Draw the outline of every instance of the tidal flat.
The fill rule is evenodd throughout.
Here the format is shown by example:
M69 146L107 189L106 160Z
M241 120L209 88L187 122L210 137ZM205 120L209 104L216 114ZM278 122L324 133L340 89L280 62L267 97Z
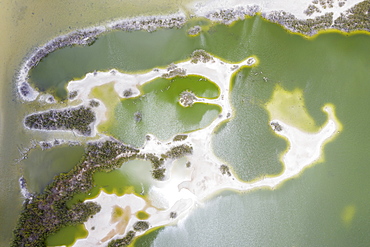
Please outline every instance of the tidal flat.
M345 179L341 176L323 177L316 167L346 166L344 162L363 149L356 149L344 156L341 148L354 142L351 135L361 139L353 126L361 126L360 115L348 110L354 106L366 105L366 99L362 95L366 88L368 54L366 26L356 27L364 31L353 32L349 35L335 31L322 32L312 38L289 32L265 19L267 15L245 16L243 11L251 11L256 8L247 7L236 11L225 10L214 16L215 20L196 19L168 29L156 29L148 17L136 22L143 30L127 29L135 20L120 22L124 30L102 33L86 46L61 47L31 66L26 65L30 76L18 81L19 98L26 113L19 118L21 123L30 116L55 109L76 109L80 104L91 107L94 118L87 122L91 131L86 135L75 134L73 128L60 127L51 131L23 130L33 141L17 148L26 161L36 142L43 150L40 155L59 146L47 145L57 139L69 144L85 146L85 154L71 171L57 175L41 192L29 189L13 244L23 241L51 245L83 246L101 244L112 246L126 244L158 228L162 229L150 244L163 246L170 245L173 231L179 236L199 222L193 215L206 222L210 215L202 214L204 208L236 199L240 204L257 203L258 198L266 203L266 210L272 213L271 202L281 205L282 198L275 195L285 193L287 187L296 194L314 181L328 184L317 193L305 194L313 198L326 192L341 180L352 184L349 189L367 185L364 179L353 180L357 175L340 168L332 170L333 174L349 173ZM367 198L357 190L350 198L346 190L326 207L320 208L321 215L327 213L328 224L320 224L318 218L306 218L306 214L292 215L291 223L298 236L305 233L302 222L311 219L310 223L323 230L335 224L336 232L352 234L366 228L366 222L358 221L358 217L368 215L363 206ZM148 175L139 182L115 175L111 179L124 179L124 183L114 183L109 191L99 184L94 172L105 174L125 169L126 164L143 160L141 173ZM42 215L52 204L54 209L41 217L40 231L32 230L32 222L26 219L33 214ZM256 243L266 243L257 231L248 230ZM289 241L309 246L311 242L302 238ZM196 232L183 243L199 242ZM288 24L280 23L292 31L310 35L314 34L290 28ZM188 33L192 26L200 27L196 36ZM240 219L237 224L242 229L251 229ZM76 225L75 231L63 230L65 225ZM72 183L72 189L64 191L64 182ZM202 93L192 86L203 82ZM360 158L357 164L366 173L366 168ZM366 242L366 238L357 239L351 238L354 243ZM68 237L68 242L59 242L67 234L75 237ZM54 214L60 221L47 222ZM227 219L220 215L219 220L227 225ZM307 231L312 236L320 236L316 231ZM234 244L245 240L233 237ZM325 240L318 237L316 243L324 244ZM197 106L205 106L204 111L195 110ZM336 235L336 241L341 242L342 235ZM318 208L308 204L306 210ZM31 97L23 94L29 89ZM293 189L287 185L300 184ZM282 246L287 244L276 237ZM91 55L97 56L90 60L85 60ZM364 8L368 1L359 4ZM54 234L49 238L45 231ZM164 101L169 106L163 110ZM329 212L330 204L335 210ZM27 169L32 170L32 161ZM110 226L102 228L108 221ZM38 204L38 210L31 211ZM229 43L223 42L227 36Z

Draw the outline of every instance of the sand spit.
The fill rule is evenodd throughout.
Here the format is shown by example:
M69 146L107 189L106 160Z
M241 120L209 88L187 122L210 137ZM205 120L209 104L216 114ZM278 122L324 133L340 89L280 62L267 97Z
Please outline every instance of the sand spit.
M275 177L270 177L247 183L239 180L232 172L223 173L221 168L224 164L215 157L211 150L211 140L209 132L213 130L215 126L213 125L201 130L191 133L185 142L193 145L194 153L185 157L191 166L174 167L175 160L170 161L165 164L168 171L165 181L154 181L148 194L150 200L146 201L137 195L131 194L120 196L103 192L96 198L86 201L94 201L102 206L102 211L86 222L85 226L89 233L88 238L78 240L74 246L97 246L108 243L112 239L122 238L139 219L135 215L141 209L151 216L145 221L149 223L149 228L171 224L183 219L189 214L191 210L202 205L209 197L223 190L233 190L241 192L246 192L258 188L268 187L272 189L287 180L298 175L307 167L320 159L324 144L340 130L340 123L336 120L333 108L328 105L323 108L328 116L327 122L318 133L311 134L303 132L276 119L270 122L278 123L281 127L277 134L287 139L289 143L289 148L283 156L284 169L283 173ZM126 208L125 212L129 212L130 218L126 218L125 229L116 230L120 221L111 223L116 204L122 208ZM144 147L145 152L156 152L161 153L168 149L169 143L161 143L153 137ZM144 231L136 234L141 235Z
M172 64L167 68L160 69L156 68L149 72L142 74L128 74L122 73L114 69L106 72L98 72L88 73L82 80L70 81L67 87L69 94L73 93L73 99L70 99L70 103L74 101L79 102L83 105L88 105L91 100L90 95L93 88L113 82L115 91L120 99L138 97L141 93L138 87L157 78L171 78L177 76L181 72L181 76L194 75L199 75L204 77L217 84L220 88L221 96L217 99L212 100L199 98L195 101L221 105L224 113L229 113L230 118L232 110L230 104L225 98L228 93L228 89L232 74L240 68L244 66L253 66L257 61L256 57L251 56L239 63L234 64L230 64L214 57L210 60L206 62L199 62L195 63L190 60L176 64ZM99 101L99 106L92 109L97 117L93 128L92 137L98 133L97 126L107 120L106 112L107 108L101 100L93 99Z
M102 192L98 197L87 201L94 201L102 206L102 211L84 224L89 232L88 238L78 240L74 246L98 246L102 244L106 244L113 239L121 238L130 231L135 223L140 220L136 217L136 212L143 210L151 216L145 221L149 224L149 229L174 223L185 218L191 210L201 205L214 194L224 190L233 190L241 192L246 192L256 188L268 187L274 188L288 179L296 176L307 167L320 159L324 144L340 130L340 123L336 120L333 107L327 104L323 109L328 115L327 122L318 133L312 134L304 132L277 119L271 120L271 128L289 142L289 148L283 156L284 170L279 176L263 178L252 182L241 182L228 166L224 164L213 154L211 143L212 134L219 125L233 116L233 112L230 101L229 86L233 74L244 66L254 66L258 59L252 56L237 64L230 64L213 57L205 62L192 63L191 60L171 65L166 69L155 69L147 73L134 75L115 72L99 72L95 74L89 74L82 80L69 82L68 91L78 91L75 99L84 102L88 100L89 93L93 87L114 81L116 93L122 98L126 97L121 93L130 89L134 93L130 96L135 97L140 93L136 87L172 71L181 71L188 75L199 75L212 81L220 87L220 96L215 99L196 98L197 101L219 105L222 109L221 115L208 126L200 130L189 133L186 139L173 142L162 142L152 135L148 135L147 141L139 153L151 153L159 157L175 146L185 144L192 147L192 154L185 155L186 165L179 166L176 159L167 159L164 164L166 171L163 181L152 180L147 201L138 195L127 194L120 197ZM126 215L124 219L111 223L116 205L125 209ZM140 235L146 232L141 231L135 235Z

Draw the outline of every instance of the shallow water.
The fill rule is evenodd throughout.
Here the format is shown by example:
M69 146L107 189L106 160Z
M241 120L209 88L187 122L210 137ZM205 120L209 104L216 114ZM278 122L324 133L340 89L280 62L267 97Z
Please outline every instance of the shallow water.
M141 87L142 95L136 98L122 100L115 108L115 113L112 120L108 120L108 125L104 124L99 130L115 137L126 143L137 146L142 146L148 133L153 134L161 140L168 140L173 136L180 133L189 132L206 127L217 118L221 110L219 106L215 105L200 103L196 103L190 107L182 107L178 102L181 93L185 91L192 91L197 97L212 98L216 98L219 94L219 90L217 86L204 78L197 76L190 76L185 78L164 79L160 78L146 84ZM140 119L135 118L135 114L140 114Z
M368 218L370 211L368 206L369 196L368 191L369 183L367 177L370 171L369 166L355 165L350 166L345 162L338 162L334 142L327 147L326 157L327 162L306 169L299 178L290 180L276 190L259 190L244 194L224 193L198 209L179 225L167 227L159 233L151 246L219 246L367 246L370 237L366 233L370 225ZM354 207L354 216L348 220L343 219L347 207Z
M8 223L1 226L0 246L7 246L12 236L12 231L19 215L23 199L20 192L18 180L22 174L20 165L15 161L20 157L18 148L22 149L29 146L30 140L34 138L23 130L22 119L24 115L24 106L15 100L14 78L24 57L30 54L34 48L45 43L54 37L79 28L84 28L91 25L98 25L119 18L124 18L141 15L159 15L176 12L180 6L190 1L178 0L157 0L143 3L136 0L113 0L108 4L104 1L89 0L79 3L69 0L53 3L43 0L37 1L21 0L15 1L5 0L1 2L0 15L0 28L2 32L0 43L1 64L0 69L0 126L1 130L0 135L1 140L0 147L1 168L0 181L0 221Z
M259 66L252 69L242 71L240 76L235 79L232 95L236 112L253 119L236 118L221 128L214 139L215 152L233 165L234 169L242 179L249 179L272 170L266 170L266 159L270 159L270 166L278 162L277 158L284 146L266 127L253 128L253 121L264 121L267 125L267 113L263 108L276 83L288 90L302 89L308 111L319 126L327 119L321 109L324 104L329 102L335 105L338 118L344 126L342 133L332 142L325 147L325 161L305 170L300 177L291 180L274 190L258 190L242 195L230 193L225 193L199 209L179 226L167 227L158 234L152 246L192 246L196 245L209 246L354 246L366 246L370 239L366 233L369 226L370 209L367 205L370 199L369 189L370 183L367 178L370 174L368 144L369 133L366 126L369 119L368 109L370 88L368 83L370 62L369 35L357 34L350 36L334 33L323 34L311 40L295 35L289 34L276 25L267 23L256 18L249 33L246 49L257 56L260 60ZM239 137L235 133L231 142L226 137L238 130L242 133ZM267 82L263 81L263 76L268 78ZM243 151L237 152L245 145ZM243 140L249 138L248 142Z
M64 145L63 146L55 147L51 149L42 151L41 149L34 150L30 152L27 159L22 162L23 167L24 171L24 178L26 179L28 188L30 192L37 193L41 193L47 185L51 183L56 175L70 171L75 165L77 165L82 158L84 153L84 147L80 146L75 146L71 147Z
M310 39L288 33L279 26L255 17L237 23L229 27L222 25L214 25L207 31L196 37L185 36L185 29L175 30L163 30L152 33L136 32L128 33L116 32L102 37L91 47L76 47L64 49L50 55L33 71L32 79L41 82L53 79L52 86L59 85L60 89L64 87L66 81L74 77L80 77L88 71L109 69L113 67L128 71L149 69L186 58L195 48L202 48L229 61L238 61L254 54L259 60L259 65L251 69L242 69L233 80L231 98L236 117L219 128L215 135L213 144L215 153L223 160L229 163L242 180L251 180L264 175L272 175L281 172L280 154L287 148L286 142L274 134L269 126L269 118L265 106L277 84L287 90L302 89L308 112L315 120L318 127L327 119L321 108L327 102L335 105L338 118L343 125L343 132L332 142L325 146L325 161L305 170L300 177L291 180L274 190L258 190L242 195L226 192L206 204L191 214L186 221L178 225L164 228L153 242L153 246L238 246L242 245L261 246L285 246L289 245L306 246L364 246L370 240L366 233L370 226L367 220L370 215L368 204L370 200L369 187L369 132L365 130L370 119L368 112L370 85L369 35L359 34L348 36L337 33L326 33ZM122 116L123 129L117 129L117 136L125 131L135 129L133 113L144 108L141 102L151 105L162 97L157 93L149 94L145 99L124 100L116 110L116 114ZM120 193L117 189L127 186L114 181L128 181L127 175L124 180L115 172L102 175L102 184L111 181L107 187L108 191ZM147 126L136 136L121 138L139 146L147 131L156 131ZM102 59L90 59L91 63L84 63L88 54L98 57L104 55ZM138 105L123 111L130 100ZM133 41L138 38L144 43L139 45ZM63 69L59 71L59 63L66 63ZM58 90L58 96L63 96L63 90ZM150 120L157 118L148 114ZM96 174L95 182L100 180ZM153 112L160 112L158 107ZM82 65L73 67L74 63ZM173 108L174 102L168 105ZM181 132L187 130L175 129ZM117 55L114 50L121 52Z

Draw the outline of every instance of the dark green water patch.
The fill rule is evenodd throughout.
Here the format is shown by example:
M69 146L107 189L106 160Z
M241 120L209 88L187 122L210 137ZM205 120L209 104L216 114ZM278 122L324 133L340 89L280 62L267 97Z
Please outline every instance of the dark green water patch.
M146 70L156 67L164 67L170 64L170 63L188 59L193 51L197 49L203 49L227 60L236 62L242 60L252 54L248 43L239 42L244 38L250 35L251 31L255 28L255 23L263 20L258 16L243 21L239 21L229 27L223 24L211 24L208 20L200 18L192 20L179 29L161 29L151 33L144 31L125 32L123 31L114 31L101 35L93 45L83 47L77 46L67 47L50 53L47 57L43 58L39 64L30 71L30 82L40 90L48 92L59 98L63 99L67 98L66 85L70 80L83 77L86 73L96 71L105 71L114 68L124 72L134 72ZM188 35L187 30L195 25L205 26L206 30L194 37ZM227 37L228 42L225 42L225 37Z
M239 40L240 44L248 44L245 48L248 53L256 55L260 62L258 66L253 68L249 71L244 70L236 76L233 89L231 91L232 103L236 110L236 117L230 122L223 125L214 139L214 147L216 154L232 165L242 179L249 180L264 174L273 174L279 171L278 157L287 145L279 138L273 135L270 129L267 114L263 109L263 105L267 102L277 83L290 92L297 88L302 89L308 112L315 120L320 127L327 119L321 108L327 103L333 103L336 108L338 119L344 124L344 131L361 123L370 121L370 116L365 109L370 102L366 95L370 90L369 78L370 74L370 62L368 58L370 54L370 36L363 34L344 35L337 32L324 33L313 39L306 39L299 35L290 34L282 29L279 25L270 23L255 17L251 27L247 20L244 26L238 23L232 27L234 32L243 34L245 26L250 27L247 35L240 35ZM231 30L224 29L227 35ZM239 47L233 50L238 51Z
M273 85L266 83L262 80L257 67L252 69L248 68L242 70L233 78L231 94L232 104L235 110L235 117L229 122L223 123L218 129L213 139L213 148L216 155L231 165L241 179L246 180L252 180L261 176L279 174L282 170L282 165L279 159L281 154L286 148L286 142L281 138L274 134L269 124L269 117L262 104L268 100L270 95L273 90Z
M341 135L335 142L327 144L326 151L326 162L306 169L299 178L289 180L283 185L274 190L257 190L244 194L226 192L207 203L203 208L195 210L181 226L170 226L161 231L154 242L153 246L231 246L366 246L370 240L368 232L369 226L370 208L368 207L370 182L368 178L370 174L370 167L367 162L370 158L369 152L364 152L365 147L353 147L347 152L343 151L354 143ZM350 204L355 212L351 220L347 225L342 218L343 213Z
M54 176L58 175L58 174L70 171L73 167L79 163L83 156L84 152L84 148L81 146L59 146L43 151L40 149L32 150L27 159L23 161L24 176L27 182L30 192L34 192L41 193L47 185L53 181Z
M157 237L160 232L165 228L162 227L160 227L154 230L148 231L150 232L145 234L141 236L140 236L136 239L134 241L132 245L134 246L132 247L151 247L153 243Z
M56 51L50 54L39 63L39 65L32 69L30 73L30 79L33 84L42 91L48 91L61 98L66 98L66 83L74 78L81 78L87 73L95 70L104 71L115 68L121 71L131 72L136 71L145 70L160 66L166 66L173 62L188 58L191 53L197 45L198 40L187 36L186 27L179 29L163 29L150 33L143 31L126 32L122 31L114 31L99 37L93 45L84 47L77 46L64 48Z
M61 246L63 245L68 246L72 246L75 242L78 239L87 237L88 233L83 224L79 224L81 225L72 226L68 226L63 228L54 234L50 236L46 239L46 245L49 246Z
M141 90L142 96L136 98L124 99L116 108L115 113L115 117L111 125L107 129L99 128L100 131L105 131L109 134L125 142L136 146L140 146L144 143L145 137L148 133L153 134L162 140L166 140L178 133L190 132L204 127L208 125L217 117L221 110L219 106L215 105L200 103L196 103L190 107L183 107L178 102L181 93L187 90L192 92L199 97L216 98L219 94L219 88L213 83L199 76L190 76L186 77L178 77L171 79L158 78L153 81L142 86Z

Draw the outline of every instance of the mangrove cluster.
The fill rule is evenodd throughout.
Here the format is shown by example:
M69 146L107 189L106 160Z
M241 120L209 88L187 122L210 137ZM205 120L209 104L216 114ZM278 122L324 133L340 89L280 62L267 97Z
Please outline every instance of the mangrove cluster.
M191 107L197 99L193 92L189 91L186 90L180 94L179 103L184 107Z
M198 26L195 26L189 29L187 32L189 35L194 36L198 35L201 31L201 27L197 25Z
M91 30L76 31L64 36L60 36L51 41L44 46L37 50L29 60L28 59L27 65L30 69L34 67L46 56L50 53L56 50L67 46L78 45L89 45L93 44L97 36L103 32L104 30L96 28Z
M46 246L45 241L48 236L56 232L65 226L70 225L80 224L84 222L92 215L96 214L100 210L100 206L91 202L84 203L80 202L68 208L67 203L76 193L86 193L94 187L92 175L97 171L104 171L108 172L121 166L123 162L134 159L139 151L118 141L110 141L88 143L84 157L81 162L74 167L70 172L61 174L55 177L54 181L46 187L42 193L32 195L24 202L22 211L16 228L14 232L14 236L11 247L28 246Z
M148 160L151 162L152 166L152 174L153 178L160 181L164 179L165 177L165 173L166 169L164 165L165 160L168 159L177 159L189 154L192 154L193 150L194 149L190 146L186 144L181 144L183 145L176 146L171 148L170 150L163 154L162 153L160 157L152 153L137 154L137 158Z
M149 227L149 223L146 221L137 221L135 224L134 222L133 229L138 232L141 231L146 231Z
M20 85L19 89L19 93L25 97L29 96L30 92L31 94L32 89L28 83L24 82Z
M197 49L199 50L195 50L191 55L191 63L193 63L197 64L199 62L206 63L212 61L214 61L213 57L205 51L201 49Z
M184 134L178 134L180 135L176 135L173 139L173 141L182 141L186 140L188 136Z
M181 144L183 145L176 146L172 148L164 154L164 157L167 158L174 159L178 159L186 155L192 154L193 150L194 149L190 146L186 144Z
M344 13L341 13L341 16L337 18L334 22L333 27L340 30L347 32L358 30L361 30L370 31L370 0L367 0L357 4L353 7L349 9Z
M268 14L263 14L264 18L272 22L279 23L290 31L297 32L310 36L316 34L318 31L332 28L347 32L359 30L370 31L370 0L366 0L357 4L348 10L335 20L333 18L333 14L332 12L316 17L312 19L302 20L298 19L292 14L288 13L284 11L274 11ZM315 11L312 6L311 9L307 10L310 15Z
M206 15L206 18L210 19L211 21L220 22L228 25L235 21L239 19L244 19L246 15L247 16L253 16L257 13L260 12L260 7L256 5L252 5L254 6L245 6L247 7L240 6L235 9L230 9L222 10L210 13L211 14Z
M127 246L131 243L134 238L136 234L135 231L129 231L126 235L126 236L120 239L113 240L108 243L108 247L122 247Z
M151 162L152 166L152 172L151 172L154 179L159 180L163 180L165 176L165 172L166 170L164 166L164 161L166 160L162 157L160 158L155 155L151 153L147 153L145 154L139 154L138 157L139 158L143 159L148 160Z
M182 77L186 76L186 70L182 68L178 68L177 65L173 64L171 64L167 69L167 73L162 74L162 78L168 78L166 79L172 78L178 76Z
M173 27L179 28L183 26L186 21L185 17L174 17L170 18L162 17L164 18L158 17L149 17L145 18L131 20L127 20L119 22L114 24L111 28L115 30L133 31L144 30L150 32L152 32L160 28L175 28Z
M94 112L90 108L83 106L75 108L70 108L59 110L50 110L45 112L37 113L32 114L27 116L24 121L25 126L31 129L42 130L69 130L76 131L81 134L86 136L91 135L91 124L96 120Z
M327 29L331 28L333 21L333 13L331 12L324 15L319 16L312 19L302 20L298 19L292 14L288 13L284 11L274 11L269 14L262 15L266 19L272 22L278 23L280 24L289 30L294 32L298 32L307 35L315 35L318 31Z
M222 175L226 175L227 174L228 176L232 176L231 175L230 169L227 165L223 164L220 166L220 170Z
M282 131L282 127L279 123L275 122L271 122L270 124L273 129L273 130L278 132Z

